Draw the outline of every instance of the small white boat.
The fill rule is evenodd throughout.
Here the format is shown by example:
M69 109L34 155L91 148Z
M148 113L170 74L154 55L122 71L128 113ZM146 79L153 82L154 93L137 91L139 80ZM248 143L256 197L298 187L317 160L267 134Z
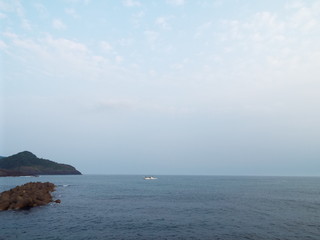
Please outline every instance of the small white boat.
M144 176L144 180L154 180L158 178L151 176L146 176L145 178Z

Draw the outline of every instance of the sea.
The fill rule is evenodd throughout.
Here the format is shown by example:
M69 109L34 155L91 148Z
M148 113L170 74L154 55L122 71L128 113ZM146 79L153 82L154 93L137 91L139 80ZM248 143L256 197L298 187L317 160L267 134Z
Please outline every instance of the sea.
M0 192L28 182L47 181L53 182L57 187L53 195L55 199L60 199L62 203L52 203L48 205L20 211L0 211L0 240L36 240L40 239L53 240L128 239L184 239L241 240L320 240L320 177L265 177L223 176L157 176L157 180L144 180L144 176L134 175L82 175L76 176L5 177L0 179Z

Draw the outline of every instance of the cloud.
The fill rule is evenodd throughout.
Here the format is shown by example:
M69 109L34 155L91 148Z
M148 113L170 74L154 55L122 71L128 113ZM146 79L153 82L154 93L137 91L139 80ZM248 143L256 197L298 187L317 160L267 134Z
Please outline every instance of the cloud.
M159 33L155 31L145 31L144 34L146 38L146 39L149 44L151 48L155 48L155 45L159 38Z
M118 54L115 58L116 63L121 63L123 61L123 57L119 55Z
M74 52L84 54L90 53L87 47L83 44L78 42L63 38L54 38L50 36L49 35L46 39L45 37L45 43L50 46L56 50L60 50L59 51L68 53L69 52Z
M290 1L286 3L285 8L289 9L291 8L295 9L296 8L300 8L304 7L304 3L303 2L299 0L294 0L296 1Z
M170 17L165 17L161 16L163 17L159 17L155 20L155 24L159 26L164 29L170 29L170 26L168 22L169 18Z
M101 100L98 102L94 104L93 109L98 110L96 111L101 112L108 111L106 112L113 111L118 111L129 110L131 111L136 109L137 107L137 103L134 101L126 99L104 99L106 100Z
M320 27L319 15L320 13L320 4L312 4L307 7L300 2L293 5L288 6L283 10L286 12L285 17L274 12L264 11L258 12L249 17L247 20L232 19L221 21L222 25L225 25L225 29L220 32L220 40L225 42L240 41L246 45L250 45L252 50L255 47L260 49L263 43L266 47L271 47L272 43L274 48L278 48L278 43L284 47L285 45L289 46L293 44L293 42L303 40L307 34L314 34ZM291 38L293 33L296 38Z
M119 40L119 44L122 46L127 46L125 47L130 46L133 44L134 40L133 38L122 38Z
M318 17L320 13L320 3L316 1L316 3L309 7L302 5L303 6L292 8L296 10L295 14L290 18L290 27L302 30L303 31L308 31L316 29L320 28L319 27L319 21Z
M78 3L76 4L81 3L85 5L87 5L92 1L90 0L65 0L72 3Z
M113 56L114 62L114 63L118 64L122 63L124 59L122 55L121 57L118 53L109 42L103 41L100 42L100 46L106 54L107 52L109 56Z
M143 112L144 114L149 113L160 113L168 115L186 115L190 114L194 112L194 110L188 107L178 107L173 104L159 103L153 103L141 100L126 98L110 98L91 102L91 106L89 107L91 111L100 113L121 112Z
M185 68L188 63L190 63L190 59L186 58L184 59L183 60L172 65L171 66L172 69L180 71L178 70L181 70L185 69Z
M1 6L4 7L2 8L10 12L12 11L16 13L19 18L20 19L22 28L29 31L32 30L32 26L29 21L26 17L25 14L25 10L22 5L19 1L14 1L10 4Z
M198 27L194 36L196 38L198 38L205 34L206 34L207 30L208 32L212 25L212 22L210 21L208 22L206 22L202 24Z
M139 6L142 4L138 1L134 0L124 0L123 3L124 6L129 7Z
M185 4L185 0L167 0L167 4L168 3L172 5L181 6Z
M229 109L236 111L250 104L250 109L266 109L268 105L285 106L273 102L277 98L268 101L273 94L278 96L278 100L287 103L286 97L293 88L292 82L308 93L308 84L302 85L307 81L316 81L314 77L319 76L319 66L320 46L316 27L319 23L317 15L317 8L310 6L300 14L300 9L292 9L284 15L273 12L263 11L241 18L234 16L221 22L205 21L193 32L200 38L199 45L206 41L213 43L202 49L204 55L196 55L201 51L193 51L183 52L179 58L174 59L169 57L165 60L153 61L157 56L146 55L145 60L142 53L130 56L122 49L131 49L121 47L130 45L132 40L124 39L113 42L103 41L96 43L100 47L95 54L95 48L91 49L83 43L64 38L57 38L50 36L33 39L28 39L8 33L6 35L11 41L4 41L7 50L19 57L25 68L38 65L51 76L58 76L64 79L84 79L103 82L101 89L108 91L108 83L113 82L112 87L121 86L121 94L127 83L135 89L139 89L143 84L147 83L151 93L155 93L154 105L165 106L161 101L159 86L171 86L163 89L165 91L170 88L182 100L184 96L187 102L196 99L194 104L209 109ZM165 37L161 38L160 32L151 29L143 32L143 40L138 43L154 49L162 49ZM160 26L167 23L166 17L161 16L155 20ZM311 20L315 20L315 26L307 28L305 24ZM192 64L181 61L186 56L193 60ZM151 68L157 73L155 78L148 74ZM135 62L135 67L130 60L136 57L140 60ZM122 48L118 53L115 49L118 45ZM186 40L187 47L191 47L190 41ZM30 72L39 71L30 68ZM283 99L279 96L282 90ZM317 86L312 82L311 86ZM307 12L313 13L308 16Z
M62 30L66 29L66 25L59 19L54 19L52 22L52 24L53 28L58 30Z
M8 38L13 39L19 38L18 37L18 35L14 33L10 32L4 32L3 35Z
M7 17L6 14L0 13L0 19L3 19Z
M79 18L79 16L76 11L75 9L71 8L67 8L66 10L65 8L65 13L68 14L68 15L73 17L74 18Z
M45 71L47 79L48 76L65 79L69 77L71 79L82 79L87 77L89 79L99 79L100 76L107 76L113 72L111 70L112 66L106 58L94 54L89 50L85 44L67 39L63 38L55 38L49 35L43 38L35 39L24 38L15 34L5 33L7 47L6 51L9 51L11 57L17 61L17 64L23 64L25 72L31 72L38 77L42 76Z
M39 14L43 17L48 17L49 15L49 13L47 9L43 4L37 3L34 5Z
M0 41L0 49L4 49L7 48L7 44L1 40Z
M133 25L137 28L141 26L141 22L142 22L144 15L145 17L145 13L144 11L140 11L138 12L133 14L132 17L132 21Z
M111 52L113 49L112 45L109 43L105 41L101 41L100 44L101 48L105 51L107 52Z

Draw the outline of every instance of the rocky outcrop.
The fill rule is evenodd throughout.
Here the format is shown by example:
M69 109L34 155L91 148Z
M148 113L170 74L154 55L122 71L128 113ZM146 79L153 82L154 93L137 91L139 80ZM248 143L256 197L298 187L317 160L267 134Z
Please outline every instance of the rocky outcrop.
M9 210L28 209L32 207L40 206L45 205L53 201L51 194L55 189L55 184L48 182L43 183L39 182L31 182L25 184L3 192L0 195L0 210ZM60 200L55 200L54 202L60 203Z
M81 173L72 166L70 165L58 163L45 159L39 158L31 152L25 151L8 157L4 157L0 159L0 176L23 176L46 175L81 175Z

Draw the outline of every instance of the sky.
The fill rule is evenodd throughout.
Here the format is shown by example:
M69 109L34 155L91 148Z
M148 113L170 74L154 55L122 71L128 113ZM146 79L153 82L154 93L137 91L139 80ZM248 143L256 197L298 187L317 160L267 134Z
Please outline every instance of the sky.
M85 174L107 174L254 175L320 176L320 1L270 0L266 1L236 0L64 0L47 1L42 0L0 0L0 156L7 156L26 150L31 151L39 157L73 165Z

